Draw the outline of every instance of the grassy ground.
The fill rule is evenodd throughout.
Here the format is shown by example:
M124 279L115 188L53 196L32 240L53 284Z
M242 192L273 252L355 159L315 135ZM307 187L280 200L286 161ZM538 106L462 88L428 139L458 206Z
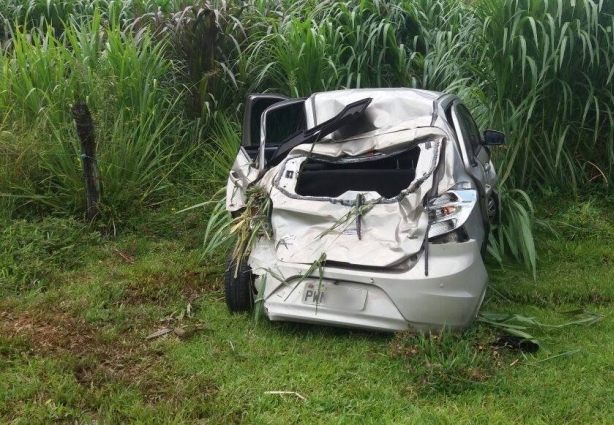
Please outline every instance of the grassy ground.
M2 232L3 264L0 277L0 422L35 423L72 420L116 423L126 421L240 423L377 423L608 422L614 421L614 340L608 336L614 331L611 315L614 297L614 221L608 212L612 202L559 203L543 199L539 212L560 236L542 231L537 242L541 258L536 282L527 271L509 264L489 266L492 285L483 310L520 313L551 324L567 321L561 312L581 307L604 315L604 320L590 327L576 326L531 331L542 343L542 350L533 355L491 347L497 332L480 324L463 336L441 335L429 338L401 334L392 336L314 326L256 321L253 317L227 314L220 285L221 261L205 261L200 258L202 226L198 213L173 214L169 211L154 212L117 238L103 238L83 230L75 221L47 220L40 223L14 222ZM187 333L146 340L150 333L168 326L182 326ZM267 391L291 391L304 396L271 394Z

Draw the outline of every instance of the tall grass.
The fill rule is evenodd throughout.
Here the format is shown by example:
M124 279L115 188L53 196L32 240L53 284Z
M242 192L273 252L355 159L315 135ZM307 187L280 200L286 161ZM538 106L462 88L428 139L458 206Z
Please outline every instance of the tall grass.
M155 42L147 35L137 38L113 25L105 28L101 25L101 14L95 13L87 23L73 21L65 26L60 38L49 27L45 32L16 28L12 34L11 46L0 58L0 67L3 77L0 82L0 116L2 120L4 137L0 138L0 149L9 159L11 166L0 181L2 196L22 206L29 205L43 211L78 213L83 211L84 188L80 159L80 148L70 113L70 103L85 100L93 111L98 145L98 167L103 193L103 206L109 218L125 215L137 205L155 201L153 194L165 186L169 174L185 154L178 155L183 128L178 100L181 96L181 88L172 87L172 63L164 57L165 42Z
M11 166L0 171L0 192L12 210L27 201L38 208L74 213L83 210L77 145L67 105L85 99L94 111L100 145L100 165L106 201L115 212L125 211L127 205L156 202L156 193L168 183L168 176L187 151L200 149L180 174L186 182L199 167L215 170L213 180L222 180L236 142L234 126L245 95L250 92L277 92L292 96L306 96L315 91L358 87L409 86L457 93L474 112L481 126L503 130L508 134L508 148L494 151L503 208L501 223L489 246L495 258L510 254L534 268L536 256L532 241L532 207L527 193L534 191L558 192L569 197L591 188L611 191L614 169L614 3L605 1L501 0L454 1L450 0L374 0L335 2L225 2L78 0L66 1L8 0L0 5L3 52L0 56L0 149Z
M514 187L562 190L576 192L590 184L609 184L613 175L612 165L614 160L613 101L614 10L611 3L586 0L568 3L551 1L519 0L504 1L484 0L467 5L461 2L435 1L417 10L416 16L421 16L426 49L423 82L426 87L458 92L479 114L478 119L483 125L507 131L510 142L509 149L498 158L506 182Z
M376 6L366 1L357 5L353 2L338 2L310 8L303 4L296 3L290 6L279 19L271 23L266 34L258 30L257 38L247 45L242 55L238 59L239 80L249 85L249 91L265 89L297 97L305 96L317 91L348 88L414 85L415 79L407 70L412 67L411 58L402 44L398 42L394 26L379 15Z

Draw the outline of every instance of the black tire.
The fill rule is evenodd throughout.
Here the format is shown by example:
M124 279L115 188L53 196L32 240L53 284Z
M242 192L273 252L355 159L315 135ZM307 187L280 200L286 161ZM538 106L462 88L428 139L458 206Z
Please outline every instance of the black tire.
M486 210L489 222L485 223L486 227L484 241L481 248L481 254L483 259L487 258L486 257L488 242L490 235L492 231L491 226L500 224L500 202L498 194L493 190L490 195L487 199Z
M490 224L500 224L500 202L498 194L493 191L487 201L487 212Z
M232 256L234 250L231 250L228 255L224 277L225 285L225 296L227 307L231 313L237 313L251 311L253 307L254 299L254 280L251 269L247 264L245 260L242 260L237 270L237 265Z

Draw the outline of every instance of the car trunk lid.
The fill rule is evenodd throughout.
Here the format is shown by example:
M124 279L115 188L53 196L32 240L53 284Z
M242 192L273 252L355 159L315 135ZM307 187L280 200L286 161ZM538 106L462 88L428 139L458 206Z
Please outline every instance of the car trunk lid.
M401 263L422 249L428 226L428 215L424 206L431 190L436 184L435 171L442 153L446 135L442 130L425 124L425 119L416 119L396 127L390 132L362 135L345 141L301 145L294 148L285 160L267 173L261 183L269 187L273 206L271 218L277 256L281 262L314 263L324 254L327 260L350 265L389 267Z

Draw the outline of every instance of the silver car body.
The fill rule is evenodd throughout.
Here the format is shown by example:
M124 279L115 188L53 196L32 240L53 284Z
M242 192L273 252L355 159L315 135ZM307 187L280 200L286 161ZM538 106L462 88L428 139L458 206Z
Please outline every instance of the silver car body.
M248 263L256 277L255 287L260 289L266 316L271 320L295 321L387 331L426 331L444 328L463 329L470 325L478 312L486 290L488 278L482 257L488 233L488 202L497 179L487 147L474 140L477 127L457 97L436 92L412 89L358 89L317 93L300 101L307 131L335 117L354 102L369 98L370 102L358 119L310 143L296 145L277 165L267 168L265 154L267 139L266 130L275 123L267 123L275 104L262 113L258 153L250 156L242 146L230 174L227 187L227 210L236 212L245 206L248 186L258 185L266 189L272 202L270 238L260 237L251 250Z

